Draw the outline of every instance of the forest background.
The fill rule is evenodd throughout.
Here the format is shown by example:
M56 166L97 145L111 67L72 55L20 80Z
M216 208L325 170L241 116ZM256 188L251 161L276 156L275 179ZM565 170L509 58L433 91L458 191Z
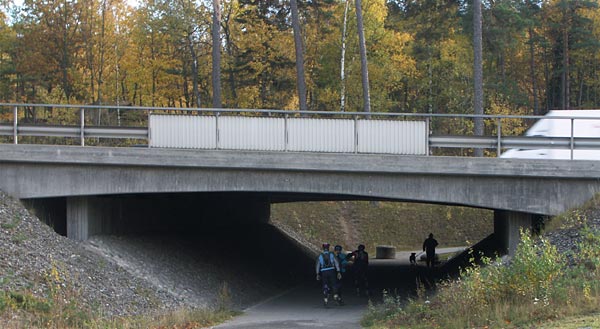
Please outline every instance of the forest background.
M4 10L0 22L0 99L5 102L191 107L257 108L299 110L293 24L290 0L140 0L133 7L127 0L68 0L48 1L24 0L17 5L12 0L2 0L0 4ZM600 11L597 0L482 0L484 104L485 114L543 114L552 109L597 108L600 101ZM374 112L473 113L473 1L450 0L362 0L362 12L367 53L371 106ZM361 1L323 0L297 0L302 50L308 110L331 111L363 111L360 48L355 8ZM219 9L219 33L212 28L214 7ZM217 105L213 103L215 80L222 95ZM217 62L218 80L214 79L213 59ZM117 120L108 113L104 120ZM214 48L212 39L220 38Z

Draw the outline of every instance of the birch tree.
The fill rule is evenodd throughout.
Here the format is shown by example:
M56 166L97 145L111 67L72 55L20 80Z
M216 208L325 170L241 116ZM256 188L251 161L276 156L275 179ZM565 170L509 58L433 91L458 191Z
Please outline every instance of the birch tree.
M349 4L349 0L346 0L344 6L344 11L342 32L341 49L340 72L340 81L341 85L340 96L340 111L345 111L346 84L345 69L346 44L347 32L347 20Z
M361 0L355 0L356 11L357 21L357 26L359 38L359 42L361 62L362 81L363 91L364 112L371 112L370 97L369 81L368 74L368 65L366 47L366 43L364 33L363 19L362 10L362 4Z

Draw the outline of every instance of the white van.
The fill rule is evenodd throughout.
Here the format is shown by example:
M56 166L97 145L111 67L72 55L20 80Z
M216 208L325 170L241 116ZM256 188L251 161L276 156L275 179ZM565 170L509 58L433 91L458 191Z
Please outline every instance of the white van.
M572 117L576 118L573 122L573 136L579 138L600 138L600 110L555 110L547 113L545 117ZM527 131L525 135L533 137L537 136L544 137L560 137L571 138L571 119L544 119L542 118L529 129ZM559 149L547 148L545 149L511 149L501 154L500 158L550 159L571 159L571 149ZM573 159L578 160L600 160L600 149L578 149L573 151ZM577 119L577 117L597 118L599 119Z

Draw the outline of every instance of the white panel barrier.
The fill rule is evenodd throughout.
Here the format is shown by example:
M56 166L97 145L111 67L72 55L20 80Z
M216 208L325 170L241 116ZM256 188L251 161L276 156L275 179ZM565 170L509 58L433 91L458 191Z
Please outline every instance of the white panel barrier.
M422 121L395 121L373 120L360 120L357 122L358 138L358 153L365 153L403 154L420 155L426 155L428 147L426 138L427 134L426 122Z
M288 150L293 151L326 152L331 152L350 153L355 151L354 124L354 120L330 119L322 119L294 118L288 120L288 133L289 139Z
M208 149L212 149L216 148L216 117L210 116L165 115L151 115L149 120L150 142L150 147L177 148Z
M412 121L333 119L247 117L235 116L198 116L176 115L152 115L150 117L150 147L243 150L317 152L399 154L426 155L428 150L427 139L427 125L425 121Z
M225 116L219 118L219 147L224 149L247 150L278 151L285 151L285 120L282 118L269 118L243 117Z

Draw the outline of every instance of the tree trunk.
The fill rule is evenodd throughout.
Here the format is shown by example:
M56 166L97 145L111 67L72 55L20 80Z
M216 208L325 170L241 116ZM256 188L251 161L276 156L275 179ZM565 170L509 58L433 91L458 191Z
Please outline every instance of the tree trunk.
M346 48L347 26L347 16L349 5L349 0L346 0L343 21L343 27L341 45L341 53L340 76L341 80L340 101L340 111L345 112L345 100L346 102L345 95L346 91L345 90L346 85L345 76L345 60Z
M567 28L565 24L565 29L563 33L563 70L561 78L562 90L562 109L566 111L569 107L570 100L569 99L570 94L569 85L569 51L568 46L569 40Z
M361 0L355 0L356 11L357 21L357 26L359 38L361 63L362 81L363 90L364 112L370 113L371 111L369 82L367 61L366 44L365 40L363 23L362 8Z
M299 101L300 111L308 111L307 105L306 88L304 66L304 60L302 40L299 19L297 0L290 0L292 19L292 23L294 35L295 48L296 60L297 82L297 89Z
M533 108L533 115L540 115L539 103L537 95L538 91L537 82L535 75L535 53L534 36L534 32L532 27L529 28L530 52L530 72L532 84Z
M233 107L238 107L237 95L236 88L236 82L235 77L234 70L238 63L238 57L234 55L234 49L231 38L231 33L230 29L229 22L231 22L231 7L225 14L223 29L225 40L225 49L228 55L229 61L233 61L233 63L229 62L228 66L228 70L229 89L231 93L230 100Z
M188 47L190 52L192 63L192 72L193 92L193 105L196 107L200 107L201 101L199 90L198 75L198 60L196 52L194 46L193 41L193 37L190 32L187 37Z
M473 42L474 46L474 112L476 115L480 115L484 113L483 108L483 74L482 51L482 23L481 0L473 0L474 8L473 6L474 13L473 20L474 34L474 38ZM474 136L483 136L484 124L483 118L479 117L474 119ZM483 149L477 147L474 151L474 156L483 157Z
M220 31L221 17L220 0L213 0L213 16L212 39L213 48L212 53L212 72L213 94L213 108L222 108L221 93L221 44Z

